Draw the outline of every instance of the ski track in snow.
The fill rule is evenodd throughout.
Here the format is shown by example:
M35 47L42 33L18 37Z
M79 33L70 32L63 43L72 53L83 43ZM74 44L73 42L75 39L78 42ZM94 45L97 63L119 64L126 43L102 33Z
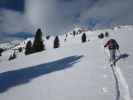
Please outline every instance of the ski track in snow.
M128 85L125 78L124 77L124 76L121 70L118 66L114 66L116 67L112 67L113 74L115 79L116 89L116 94L117 92L116 99L116 100L120 100L120 98L123 98L125 100L132 100L130 94Z
M116 70L115 68L117 75L117 77L120 83L119 83L122 87L121 88L123 89L121 89L124 94L124 100L131 100L129 89L128 85L125 78L124 78L123 74L121 70L118 66L116 66Z
M113 66L112 68L111 66L114 77L115 81L116 94L116 100L119 100L120 98L120 88L118 79L117 74Z

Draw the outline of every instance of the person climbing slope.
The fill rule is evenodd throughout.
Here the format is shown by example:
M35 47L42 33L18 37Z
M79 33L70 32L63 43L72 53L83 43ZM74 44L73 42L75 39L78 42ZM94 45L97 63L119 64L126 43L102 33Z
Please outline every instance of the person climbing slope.
M116 50L119 50L119 45L116 41L115 39L111 39L109 40L108 40L106 44L104 46L105 48L108 47L110 55L110 60L111 66L114 65L115 67L116 63L115 61L116 59Z

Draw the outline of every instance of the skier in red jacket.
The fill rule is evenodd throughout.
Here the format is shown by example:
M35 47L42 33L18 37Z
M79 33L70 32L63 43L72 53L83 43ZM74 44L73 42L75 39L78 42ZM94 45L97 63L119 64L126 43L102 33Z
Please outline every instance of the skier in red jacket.
M115 67L116 54L116 50L119 50L119 46L115 39L112 39L108 40L106 44L105 43L104 47L108 47L110 54L110 59L111 65L114 65Z

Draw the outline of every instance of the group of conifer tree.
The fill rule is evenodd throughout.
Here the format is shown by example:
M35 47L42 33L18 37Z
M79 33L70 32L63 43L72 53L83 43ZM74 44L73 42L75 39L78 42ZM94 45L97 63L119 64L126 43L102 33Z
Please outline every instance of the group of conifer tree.
M44 42L42 38L42 33L41 29L38 29L36 32L33 43L32 44L31 40L28 41L26 45L25 51L25 55L26 55L38 52L45 50L45 47ZM54 45L53 48L58 48L60 46L59 41L59 40L58 36L56 36L54 41Z
M45 46L44 42L42 38L42 33L41 29L38 29L36 32L33 43L32 42L31 40L28 41L26 45L25 51L25 55L27 55L38 52L45 50ZM54 48L59 48L60 44L59 38L57 35L54 40L53 47ZM86 39L86 35L84 32L81 37L81 42L83 43L87 41Z
M33 43L34 44L32 44L31 40L27 42L25 50L25 54L27 55L33 53L39 52L45 50L45 45L43 44L42 33L41 29L38 29L35 35L35 37Z

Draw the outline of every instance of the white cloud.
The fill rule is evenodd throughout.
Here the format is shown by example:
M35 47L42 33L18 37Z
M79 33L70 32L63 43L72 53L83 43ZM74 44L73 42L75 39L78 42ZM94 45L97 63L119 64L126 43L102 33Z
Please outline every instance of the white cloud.
M101 26L109 24L133 24L133 20L132 19L133 15L132 12L133 8L132 3L133 5L133 0L26 0L25 5L25 9L24 13L19 12L5 9L1 9L0 12L0 32L4 32L12 34L18 32L34 32L38 28L42 28L43 32L48 32L51 34L59 34L70 29L74 27L75 24L87 23L89 19L93 19L93 18L98 20Z
M105 24L105 25L109 23L114 24L133 24L133 19L132 21L131 16L133 17L132 11L133 9L133 5L132 7L133 1L131 0L105 0L107 1L103 0L99 0L99 2L90 9L85 10L81 15L80 19L81 23L83 21L85 21L90 18L95 18L99 20L100 20L101 24L101 26Z
M0 9L0 14L1 12L0 19L1 20L0 23L1 28L0 33L14 34L18 32L32 32L33 30L33 28L28 21L24 14L16 11L4 9Z
M26 14L31 22L36 28L41 27L45 33L47 31L53 34L57 34L60 32L66 31L72 28L75 24L88 23L86 22L90 19L94 19L98 20L100 25L103 26L109 24L133 24L133 20L132 19L133 15L132 12L133 8L132 3L133 5L133 0L26 0Z
M78 20L76 19L79 15L80 17L80 13L92 5L94 5L91 3L95 0L89 0L91 1L85 0L26 0L26 14L31 22L36 28L41 27L45 33L46 31L50 32L52 34L59 34L60 32L67 31L72 28L73 28L75 24L78 24Z
M26 14L28 17L30 21L30 24L31 22L33 26L34 24L34 27L38 28L42 28L44 33L45 31L46 33L46 31L50 33L51 34L58 34L64 30L65 30L65 27L67 30L67 27L71 26L73 23L72 19L70 17L73 17L71 16L69 17L62 14L65 13L62 11L64 10L58 9L62 6L58 4L60 3L55 0L27 0L26 7Z

